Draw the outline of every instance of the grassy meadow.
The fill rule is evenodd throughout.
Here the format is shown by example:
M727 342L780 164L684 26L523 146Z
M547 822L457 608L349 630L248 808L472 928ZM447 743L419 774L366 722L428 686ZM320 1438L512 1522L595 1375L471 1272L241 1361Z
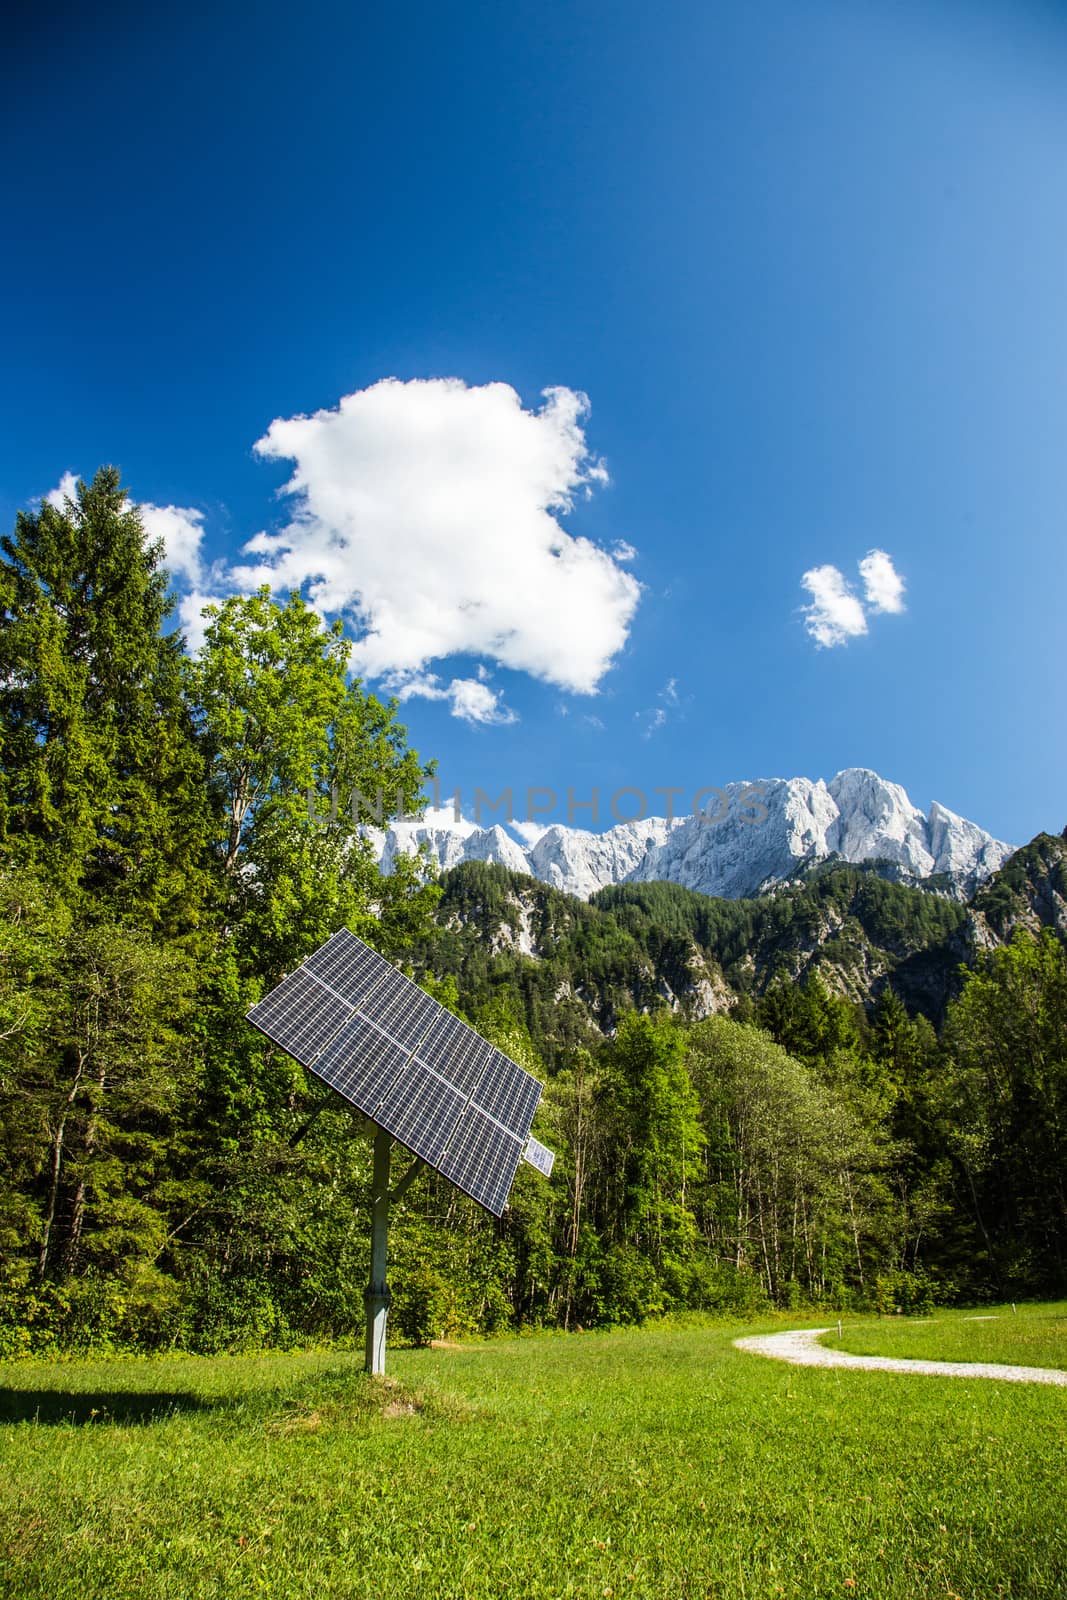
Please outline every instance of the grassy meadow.
M331 1352L13 1364L0 1368L0 1590L7 1598L193 1600L208 1596L373 1597L377 1600L553 1600L557 1597L762 1600L834 1597L1061 1597L1067 1587L1067 1393L1057 1388L792 1367L733 1350L734 1336L803 1324L797 1317L757 1326L697 1325L502 1340L459 1348L393 1351L384 1384L363 1377L358 1356ZM924 1324L845 1325L842 1346L885 1353L1067 1365L1067 1306L1039 1306L980 1323L946 1312Z

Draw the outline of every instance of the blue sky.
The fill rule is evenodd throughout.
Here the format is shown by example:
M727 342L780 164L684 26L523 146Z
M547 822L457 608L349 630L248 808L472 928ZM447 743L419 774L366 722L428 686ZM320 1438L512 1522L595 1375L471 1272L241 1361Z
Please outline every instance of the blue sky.
M1067 822L1063 612L1067 511L1067 26L1058 7L1016 4L575 4L358 7L310 4L110 8L22 16L2 114L9 245L0 261L6 381L0 394L0 522L74 472L116 461L137 500L199 514L174 535L185 591L222 592L266 569L310 580L324 604L364 608L375 636L358 660L400 693L414 745L439 761L445 788L612 790L701 785L867 766L1017 842ZM803 574L830 566L851 586L854 637L821 648L805 624ZM903 610L864 609L859 561L882 550L904 581ZM278 494L298 471L306 493Z

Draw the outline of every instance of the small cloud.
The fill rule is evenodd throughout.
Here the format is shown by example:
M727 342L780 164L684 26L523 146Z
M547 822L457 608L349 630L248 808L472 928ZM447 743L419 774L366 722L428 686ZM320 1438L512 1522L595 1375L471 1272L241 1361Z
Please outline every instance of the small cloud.
M605 725L601 718L592 714L585 714L582 719L585 724L597 732L601 732L605 731Z
M165 552L165 564L173 579L182 579L194 585L202 582L204 576L201 549L203 534L203 513L194 509L141 503L138 508L145 531L151 540L162 540Z
M868 631L864 607L838 568L831 565L823 565L803 573L802 585L812 597L812 603L803 608L807 631L820 648L830 648L847 643L848 638L863 635Z
M668 719L666 708L660 707L649 710L635 712L635 720L643 722L642 736L647 739L665 725Z
M65 509L65 504L68 499L76 501L77 476L72 471L67 471L62 474L59 484L43 497L44 502L61 511Z
M859 570L865 586L865 598L870 609L875 612L898 614L904 611L903 595L905 586L904 581L895 570L890 555L879 549L872 549L859 564Z
M424 698L434 700L447 700L447 691L436 674L418 674L404 677L390 677L385 680L384 689L401 703L413 698Z
M625 540L616 540L612 547L612 555L618 562L629 563L636 559L638 552L634 546Z
M905 609L903 601L904 581L895 570L890 555L879 549L873 549L857 565L864 584L864 600L860 599L839 569L831 564L810 569L802 575L802 587L811 595L811 604L802 608L807 631L820 648L833 648L868 632L867 614L888 613L898 614Z
M501 694L476 679L453 679L449 685L448 692L453 716L472 723L495 725L506 725L514 722L518 719L513 711L502 704Z
M518 720L516 714L503 704L500 692L492 689L480 678L465 679L455 678L445 685L437 675L422 673L398 679L394 677L386 681L386 689L401 702L414 698L449 702L453 716L473 724L492 725L507 725Z
M669 719L669 709L679 708L678 680L672 676L657 692L657 699L662 703L655 707L640 710L634 713L635 720L643 723L642 734L645 739L649 738L666 724Z

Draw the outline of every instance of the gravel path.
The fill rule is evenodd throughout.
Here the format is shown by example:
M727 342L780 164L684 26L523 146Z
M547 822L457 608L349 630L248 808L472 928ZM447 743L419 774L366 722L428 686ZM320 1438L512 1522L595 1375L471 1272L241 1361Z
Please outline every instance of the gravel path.
M741 1338L733 1342L741 1350L803 1366L837 1367L962 1378L983 1378L1014 1382L1029 1382L1067 1386L1067 1371L991 1363L961 1363L858 1355L824 1347L819 1341L823 1335L832 1332L832 1327L792 1331L775 1335Z

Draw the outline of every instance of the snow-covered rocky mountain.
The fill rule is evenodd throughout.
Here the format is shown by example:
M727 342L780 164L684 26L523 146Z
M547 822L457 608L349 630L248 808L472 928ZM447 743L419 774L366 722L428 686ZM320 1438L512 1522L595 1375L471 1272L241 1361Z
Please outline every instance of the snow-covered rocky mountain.
M944 874L949 888L964 897L1005 862L1014 849L935 802L926 816L912 804L903 788L866 769L845 769L829 782L799 778L729 784L707 798L704 813L668 820L662 817L621 823L601 833L556 824L541 831L522 825L523 840L501 823L488 828L438 812L419 821L396 822L387 828L367 828L386 872L398 852L412 853L425 844L443 870L469 860L486 860L532 876L583 899L612 883L667 880L710 895L732 898L757 895L831 857L854 863L875 860L891 863L904 882Z

